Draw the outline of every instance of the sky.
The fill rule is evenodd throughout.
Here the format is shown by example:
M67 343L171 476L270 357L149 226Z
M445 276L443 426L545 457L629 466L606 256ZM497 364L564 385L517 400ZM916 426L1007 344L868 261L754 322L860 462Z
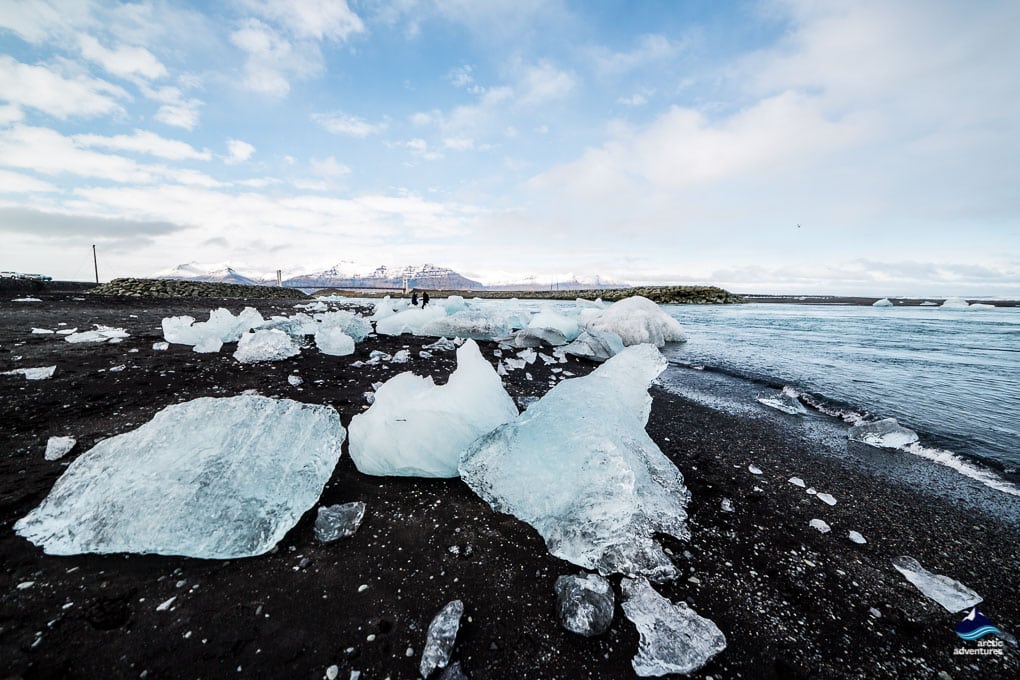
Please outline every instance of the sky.
M715 284L737 292L822 294L1020 296L1020 40L1020 2L1005 0L558 1L552 0L228 0L218 3L1 0L0 22L0 269L86 280L92 277L92 244L98 247L100 278L152 274L185 262L230 263L245 272L312 273L336 264L349 271L432 262L486 283L557 281L571 276L639 284Z

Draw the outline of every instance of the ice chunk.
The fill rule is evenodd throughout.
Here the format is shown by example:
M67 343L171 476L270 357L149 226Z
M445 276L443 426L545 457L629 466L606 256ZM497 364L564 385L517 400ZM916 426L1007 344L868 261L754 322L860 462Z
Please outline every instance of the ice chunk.
M700 616L683 601L674 604L657 593L646 580L625 578L621 583L624 615L635 624L640 636L638 654L632 659L632 666L639 677L657 676L675 673L688 674L702 667L714 656L725 649L727 643L724 634L711 620Z
M588 324L588 328L598 331L608 331L618 334L625 346L648 343L661 347L668 342L682 342L686 340L679 322L664 312L657 304L646 298L639 296L634 296L618 301L603 311Z
M400 335L406 333L417 335L426 335L421 330L429 321L446 318L444 310L440 307L429 307L424 309L416 308L408 309L386 316L376 322L376 332L382 335ZM439 332L429 335L453 335L457 332Z
M331 542L346 537L352 536L360 526L365 514L366 506L364 502L352 502L344 504L319 507L314 527L315 537L322 542Z
M419 667L422 678L427 678L437 668L445 668L449 662L451 652L453 648L459 628L460 620L464 610L463 602L458 599L450 602L441 609L432 620L428 627L426 640Z
M72 450L76 444L76 439L69 436L53 436L48 439L44 456L45 460L52 461L57 460L61 458Z
M39 328L31 328L31 334L54 334L54 330Z
M564 345L576 339L580 333L580 329L576 320L572 318L558 313L550 309L544 309L530 319L527 327L523 332L540 339L545 343L554 346Z
M649 383L666 367L666 361L653 346L643 345L627 349L585 377L561 381L515 420L476 441L462 455L460 469L463 480L496 510L511 514L537 528L553 555L601 573L645 574L659 581L675 576L674 566L651 535L662 532L684 540L689 537L685 509L689 496L680 472L662 453L644 430L650 410Z
M763 471L753 463L748 465L748 470L751 474L758 475L762 475Z
M89 331L72 333L65 336L65 341L73 344L80 343L114 343L130 336L123 328L116 328L95 324L95 330Z
M984 599L971 589L956 581L946 576L932 573L923 568L917 560L908 556L900 556L892 559L892 564L901 574L927 597L935 601L950 612L955 613L976 605Z
M817 493L816 496L817 498L828 505L833 506L837 503L836 499L831 495L827 493Z
M451 295L442 304L443 308L448 315L454 314L468 309L468 306L463 297L458 295Z
M601 331L593 329L588 329L580 334L575 340L562 349L565 353L599 362L605 361L622 351L624 347L623 341L616 333L609 331Z
M401 349L396 352L391 358L391 363L401 364L406 363L410 360L410 354L409 350L405 349Z
M321 327L315 334L315 343L321 353L333 356L347 356L355 353L355 340L338 327Z
M304 381L302 377L298 375L288 375L288 383L292 386L296 387L302 385Z
M315 315L322 328L339 328L356 342L362 342L372 331L372 327L369 321L351 312L344 310Z
M810 520L809 525L813 528L824 534L830 532L830 527L827 523L820 519L815 519Z
M196 322L192 316L184 316L163 318L161 324L165 340L172 343L203 347L200 351L219 351L219 348L211 350L217 343L236 342L251 329L265 322L261 315L252 307L246 307L236 316L223 307L210 311L208 321Z
M721 502L721 509L726 512L731 512L731 513L735 511L732 502L729 498L723 498Z
M611 584L606 578L597 574L586 574L574 576L559 576L554 584L557 597L557 611L561 625L568 631L588 637L600 635L610 629L613 619L615 600Z
M193 351L197 353L218 353L222 347L223 343L221 339L210 335L198 341L193 347Z
M805 482L801 478L797 477L792 477L787 481L790 483L801 488L805 488Z
M871 305L874 307L880 307L878 308L887 307L894 307L893 303L887 298L883 298L878 300Z
M439 677L439 680L469 680L468 676L462 670L460 662L452 662L442 673Z
M879 421L863 423L851 426L848 431L848 438L853 441L857 441L874 447L895 449L905 447L918 441L918 435L913 431L899 425L895 418L887 418Z
M395 312L394 304L389 295L388 295L374 305L374 312L370 319L374 321L377 321L393 315Z
M299 354L300 350L290 337L282 331L272 329L270 330L259 330L242 336L233 355L236 360L242 363L248 363L281 360Z
M369 411L354 416L350 425L350 455L358 469L364 474L433 477L457 477L460 453L476 439L517 416L517 410L493 368L482 356L475 341L468 340L457 351L458 366L445 385L436 386L431 377L420 377L408 372L397 375L378 388Z
M852 530L848 531L848 536L851 541L857 544L863 544L867 543L866 539L859 532Z
M31 368L20 368L2 372L0 375L23 375L28 380L41 380L50 378L54 374L56 366L52 366Z
M418 335L434 337L443 336L454 336L479 340L493 340L506 337L512 332L512 328L503 315L494 310L487 311L472 309L457 312L448 316L435 316L424 323L412 332Z
M533 364L536 360L537 356L537 352L533 349L529 348L518 352L517 355L518 359L523 360L527 364Z
M67 329L63 329L56 331L56 334L61 335L69 335L74 333L77 332L77 327L73 328Z
M791 415L801 415L807 413L806 409L799 399L799 393L791 387L787 386L777 395L756 398L758 402Z
M317 500L338 461L345 434L336 411L330 407L255 396L238 396L226 398L201 398L163 408L151 421L132 431L103 440L72 462L42 504L16 523L16 532L52 554L136 552L223 559L258 555L269 551Z
M165 351L169 349L170 343L168 342L156 342L152 344L152 349L156 351Z
M951 308L962 309L967 308L971 305L964 299L959 297L952 297L945 299L941 306L943 308Z
M452 340L450 340L445 337L441 337L433 343L427 344L422 346L422 349L440 351L450 351L456 349L456 346Z
M21 298L12 299L12 302L26 303L31 302L42 302L42 300L38 298L30 297L23 297Z

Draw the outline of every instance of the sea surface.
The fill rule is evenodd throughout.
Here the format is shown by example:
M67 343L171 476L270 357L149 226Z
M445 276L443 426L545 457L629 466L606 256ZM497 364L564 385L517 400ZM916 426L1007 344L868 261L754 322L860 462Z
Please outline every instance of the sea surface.
M1015 479L1020 455L1020 308L946 309L935 307L905 307L879 308L854 306L755 303L736 305L665 305L663 309L682 322L689 341L664 350L672 364L723 373L758 383L765 392L788 386L816 401L828 412L849 417L892 417L918 433L925 448L937 447L972 459Z

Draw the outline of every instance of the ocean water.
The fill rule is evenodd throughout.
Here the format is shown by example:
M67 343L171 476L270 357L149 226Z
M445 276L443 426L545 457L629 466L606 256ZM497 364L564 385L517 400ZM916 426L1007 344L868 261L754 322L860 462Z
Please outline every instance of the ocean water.
M824 305L744 304L719 306L667 305L663 308L681 322L689 337L688 342L665 349L669 361L680 366L697 366L760 383L772 389L788 386L811 396L828 411L872 417L895 417L901 424L918 432L926 449L934 447L972 458L1015 479L1020 463L1020 308L953 310L930 307L882 308Z

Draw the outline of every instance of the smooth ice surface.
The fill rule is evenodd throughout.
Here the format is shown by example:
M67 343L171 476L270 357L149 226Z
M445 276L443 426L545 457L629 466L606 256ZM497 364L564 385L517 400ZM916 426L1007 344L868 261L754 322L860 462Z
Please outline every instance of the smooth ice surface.
M892 307L894 306L892 302L886 298L883 298L873 303L872 307Z
M563 348L563 352L576 356L599 362L605 361L623 351L624 345L619 335L610 331L601 331L594 329L589 329L580 333L575 340Z
M450 602L437 613L429 625L419 668L422 677L427 678L437 668L445 668L449 662L451 652L453 648L459 628L460 619L464 611L464 606L462 601L458 599Z
M827 493L817 493L816 496L817 498L828 505L833 506L837 503L836 499L831 495Z
M319 329L315 334L315 341L317 349L324 354L335 356L346 356L355 353L355 340L344 332L341 328L335 327L324 327Z
M322 542L329 542L351 536L358 530L364 517L366 509L366 504L360 501L330 506L323 506L318 508L317 515L314 526L315 537Z
M632 666L639 677L658 676L674 673L686 674L701 668L714 656L725 649L727 643L724 634L711 620L700 616L683 601L674 604L657 593L645 579L624 578L621 583L623 598L622 608L625 616L636 625L640 637L637 655L632 659Z
M40 506L16 523L15 531L53 555L125 552L148 553L222 559L253 556L268 552L318 499L337 462L345 435L337 412L330 407L255 396L201 398L163 408L151 421L132 431L103 440L73 461Z
M236 316L223 307L210 311L208 320L204 322L196 322L192 316L164 317L161 323L165 340L171 343L191 345L199 352L218 352L223 343L236 342L251 329L264 323L262 316L253 307L246 307Z
M76 444L76 439L69 436L53 436L48 439L44 456L45 460L51 461L60 459L74 448Z
M119 342L130 335L123 328L116 328L95 324L95 330L91 331L78 332L69 334L64 337L65 341L72 344L83 343L112 343Z
M790 483L801 488L805 488L805 482L801 478L797 477L792 477L787 481Z
M56 366L28 368L20 368L2 372L0 375L23 375L28 380L41 380L50 378L54 374Z
M314 315L321 328L337 328L341 330L356 342L362 342L372 331L372 327L369 321L349 311L342 310Z
M494 340L508 336L512 332L512 327L505 317L496 310L486 311L471 309L467 309L445 316L436 316L419 326L414 334L432 337L454 337L469 338L477 340Z
M461 457L460 472L464 481L496 510L513 515L537 528L553 555L601 573L643 574L660 581L675 576L675 567L651 536L657 532L688 539L685 506L690 497L681 474L644 431L651 405L648 386L667 364L655 347L643 345L626 349L586 377L563 380L516 419L474 442Z
M853 441L857 441L874 447L895 449L905 447L918 441L918 436L914 431L899 425L895 418L886 418L886 419L851 426L848 431L848 438Z
M809 521L809 525L813 528L824 534L829 533L831 529L829 525L824 521L816 518Z
M791 415L801 415L807 413L807 410L801 402L799 398L799 393L794 389L787 386L778 394L762 397L758 397L757 401L765 405Z
M583 574L575 576L561 576L556 579L555 586L557 601L557 612L561 625L570 632L589 637L603 634L611 627L615 604L615 597L609 580L599 574Z
M233 355L236 360L242 363L249 363L280 360L299 354L301 349L293 342L290 336L279 330L272 329L268 330L259 330L252 333L246 333L241 337L236 350Z
M892 564L901 574L927 597L933 600L950 612L958 612L976 605L984 599L974 591L960 583L946 576L929 572L914 558L907 556L900 556L892 559Z
M400 335L406 333L417 335L424 335L420 331L425 324L432 320L446 317L442 307L431 306L424 309L413 307L379 318L376 323L376 332L382 335ZM455 333L447 333L447 335L455 335Z
M581 331L576 319L559 313L547 307L531 318L526 329L534 333L540 333L542 338L550 345L562 345L570 342L577 338Z
M664 312L657 304L646 298L639 296L634 296L616 302L602 312L588 324L588 328L598 331L609 331L617 334L625 346L648 343L661 347L668 342L682 342L686 340L679 322Z
M399 374L380 386L368 411L354 416L351 422L349 449L352 459L361 473L386 476L457 477L460 453L476 439L517 416L517 409L492 367L481 354L476 343L470 339L456 351L458 366L445 385L436 386L431 377L421 377L409 372Z

